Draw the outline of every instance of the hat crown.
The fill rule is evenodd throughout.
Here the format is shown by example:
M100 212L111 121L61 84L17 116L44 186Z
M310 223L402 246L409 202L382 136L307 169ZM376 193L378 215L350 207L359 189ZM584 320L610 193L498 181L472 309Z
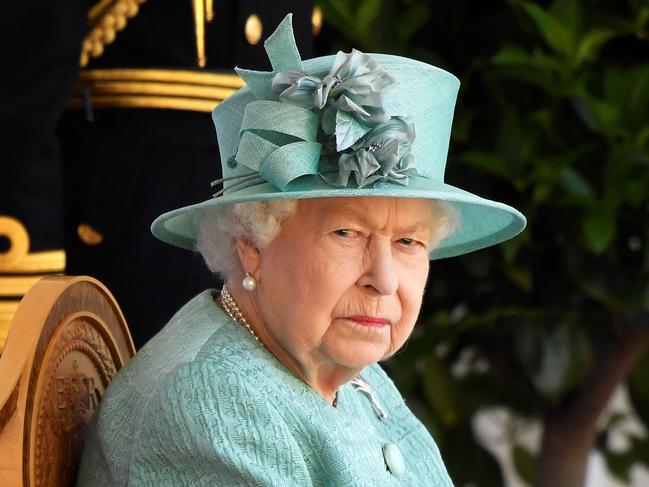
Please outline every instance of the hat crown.
M224 179L226 192L246 186L246 179L252 184L260 182L251 175L255 174L279 187L305 174L318 174L317 161L320 155L321 144L305 135L319 130L317 117L310 116L307 109L280 101L271 90L272 80L278 73L299 71L322 80L329 74L341 53L302 61L294 41L290 13L264 44L274 70L265 72L236 69L248 85L218 105L212 113L217 135ZM371 61L377 64L386 77L395 81L381 96L384 110L389 114L405 118L414 128L415 135L409 148L417 175L427 179L443 182L454 108L460 82L456 77L441 69L422 62L399 56L380 54L368 54ZM266 135L272 131L278 132L270 140L285 150L278 150L273 144L270 149ZM371 188L394 183L383 178L372 183ZM259 121L260 116L272 119L272 127L268 127L268 120ZM252 164L246 162L250 157L261 162ZM284 134L284 142L278 143L278 133L280 140Z
M212 184L225 183L212 199L163 214L152 224L152 232L162 240L187 249L195 248L200 219L210 215L205 210L222 208L232 204L287 199L375 197L400 198L420 198L446 202L459 212L460 227L428 253L431 259L454 256L489 246L513 237L525 227L525 217L512 207L488 200L444 182L444 172L459 81L446 71L410 58L380 54L365 54L355 51L301 61L293 38L289 15L264 44L274 71L264 72L237 69L247 86L225 100L212 113L217 132L224 178Z

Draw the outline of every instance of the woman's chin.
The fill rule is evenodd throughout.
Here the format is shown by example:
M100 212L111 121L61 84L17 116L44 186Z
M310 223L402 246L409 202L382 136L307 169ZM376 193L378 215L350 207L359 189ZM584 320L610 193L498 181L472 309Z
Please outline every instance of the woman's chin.
M327 350L325 351L330 360L342 366L350 368L361 368L379 361L387 354L390 347L389 340L389 333L387 333L384 340L377 340L376 336L371 340L361 338L351 339L347 337L336 340L325 340L323 343Z

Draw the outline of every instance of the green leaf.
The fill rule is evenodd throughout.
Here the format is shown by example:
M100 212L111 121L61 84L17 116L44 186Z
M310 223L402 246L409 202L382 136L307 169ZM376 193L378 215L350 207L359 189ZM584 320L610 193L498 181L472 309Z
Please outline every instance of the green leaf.
M643 146L647 144L649 144L649 125L640 130L636 137L636 141L638 145L639 146Z
M519 476L530 485L534 484L536 477L536 471L537 463L536 458L532 455L530 451L519 445L515 445L512 450L512 457L514 465Z
M609 276L603 273L592 272L593 275L585 275L587 271L583 271L578 274L572 275L571 277L585 295L599 303L606 312L612 315L624 312L624 306L618 296L612 293L608 284Z
M531 198L534 203L538 205L544 203L549 200L553 192L553 187L549 184L544 183L540 183L535 186Z
M604 212L592 213L586 216L583 221L583 229L588 247L596 254L601 254L609 245L615 235L616 229L616 223L614 215Z
M503 242L500 246L505 262L509 264L512 264L523 248L524 244L528 243L529 237L529 231L523 233L516 238Z
M504 486L504 481L499 463L491 453L477 442L474 438L470 422L466 422L450 430L442 449L445 463L453 480L454 485L461 486Z
M607 100L595 99L590 99L588 103L596 118L600 127L604 125L612 124L618 118L619 109L617 106Z
M626 126L638 130L644 129L648 126L647 121L649 118L649 64L643 65L607 73L606 80L606 89L605 96L613 103L620 107L620 112L619 117Z
M593 112L591 108L584 97L579 96L575 96L570 99L570 103L573 109L579 120L580 120L590 129L595 130L597 125L597 121Z
M607 468L618 480L628 485L630 482L630 476L631 468L635 460L625 453L621 454L606 452L605 457Z
M636 363L635 367L630 374L627 381L629 398L635 412L647 428L649 425L649 353L645 353Z
M623 421L627 419L628 415L618 412L616 412L612 414L605 420L604 429L607 429L613 427Z
M551 4L549 10L549 14L563 24L572 33L577 37L583 30L584 19L583 8L584 0L554 0Z
M532 276L530 270L522 268L517 268L512 266L508 266L503 270L508 279L518 286L521 290L527 293L531 291L532 285Z
M408 42L419 30L427 24L430 18L430 6L426 3L420 3L411 6L400 15L396 23L393 27L398 34L399 38L402 43Z
M471 150L461 153L458 160L469 164L474 167L481 169L489 173L506 179L509 178L509 169L502 158L495 155L489 152L474 150Z
M594 60L600 48L611 39L616 36L616 32L611 29L595 29L588 32L579 42L577 48L575 57L578 64Z
M351 3L346 0L330 0L318 2L323 11L324 18L326 22L336 28L338 31L348 33L353 33L353 30L355 18L351 9Z
M649 22L649 6L644 6L639 8L636 14L636 18L635 19L634 24L636 31L640 31L646 27Z
M649 466L649 438L642 438L634 437L632 446L629 452L630 455L633 459L634 463L644 464L645 468ZM645 425L646 428L646 422Z
M368 132L370 128L359 122L356 118L341 110L338 110L336 114L336 126L335 131L337 150L342 151L350 147Z
M382 0L363 0L360 5L356 13L356 28L363 33L366 37L371 35L374 30L373 27L376 20L381 10L383 2Z
M530 2L520 1L517 2L534 22L539 32L548 45L553 48L556 52L560 53L567 57L571 56L574 50L573 42L571 34L567 27L540 6Z
M432 353L425 360L425 371L423 375L423 388L427 401L436 412L442 423L447 426L455 424L457 420L457 410L455 402L456 398L456 386L445 364Z
M568 166L561 167L559 174L559 181L563 189L571 194L590 198L594 196L593 190L587 182L572 168Z
M527 74L533 74L532 80L536 77L548 74L554 72L562 72L563 64L554 57L548 55L541 50L537 48L530 53L517 46L511 45L506 45L499 50L491 59L491 63L498 66L507 67L505 66L516 67L534 68L537 70Z
M472 124L475 118L475 112L469 109L467 109L454 115L453 128L451 135L453 141L460 142L467 142L471 134L471 130Z
M491 59L492 63L500 65L528 65L532 63L532 59L531 55L521 48L517 46L508 45L502 48Z
M633 208L639 208L648 195L646 194L649 190L649 177L645 177L640 179L630 180L625 183L625 190L626 200Z

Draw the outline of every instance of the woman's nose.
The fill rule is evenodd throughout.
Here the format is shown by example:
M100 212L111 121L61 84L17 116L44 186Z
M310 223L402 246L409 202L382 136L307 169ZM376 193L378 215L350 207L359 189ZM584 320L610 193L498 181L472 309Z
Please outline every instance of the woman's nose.
M391 295L397 292L398 286L398 278L396 266L392 252L391 244L383 242L380 244L369 245L364 256L364 272L359 281L359 285L367 288L371 288L380 295Z

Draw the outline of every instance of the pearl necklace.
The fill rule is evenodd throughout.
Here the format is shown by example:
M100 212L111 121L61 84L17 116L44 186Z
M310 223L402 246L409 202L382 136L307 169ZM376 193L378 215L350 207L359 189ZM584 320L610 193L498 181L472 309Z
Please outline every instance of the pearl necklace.
M227 313L230 318L244 326L254 338L257 342L262 343L250 325L225 286L223 286L220 296L224 311Z
M254 331L239 308L234 299L230 294L225 285L224 285L221 291L220 298L221 303L224 310L228 315L232 319L245 327L257 342L266 347ZM333 407L337 407L338 395L338 391L336 391L332 403Z

